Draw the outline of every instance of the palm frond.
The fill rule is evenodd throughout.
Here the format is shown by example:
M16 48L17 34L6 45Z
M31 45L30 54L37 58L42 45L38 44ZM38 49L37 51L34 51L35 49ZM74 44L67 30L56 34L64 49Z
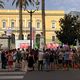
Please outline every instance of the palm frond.
M29 7L29 3L30 4L34 6L34 0L24 0L22 1L22 5L25 9L28 5ZM16 4L16 7L18 7L20 3L20 0L13 0L12 5Z
M15 0L13 0L12 5L15 5L13 4L17 1Z
M34 0L28 0L28 2L34 6Z
M37 0L35 2L36 5L39 5L41 3Z
M20 1L18 0L16 2L16 7L18 7L20 3Z
M4 8L4 2L0 0L0 8Z
M1 4L0 3L0 8L4 8L5 7Z
M27 6L29 6L28 2L25 0L24 1L23 3L23 7L25 10Z

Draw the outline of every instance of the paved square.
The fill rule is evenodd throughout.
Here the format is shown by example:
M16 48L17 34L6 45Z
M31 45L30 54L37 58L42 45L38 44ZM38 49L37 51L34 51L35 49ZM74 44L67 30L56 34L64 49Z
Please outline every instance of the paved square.
M49 71L51 72L42 71L44 72L40 71L41 72L37 71L27 72L23 80L80 80L80 71L78 70L75 71L71 70L69 71Z

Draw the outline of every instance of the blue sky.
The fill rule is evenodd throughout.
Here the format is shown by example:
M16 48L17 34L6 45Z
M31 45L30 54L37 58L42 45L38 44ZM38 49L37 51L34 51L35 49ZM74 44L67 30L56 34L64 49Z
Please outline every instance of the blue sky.
M80 0L45 0L46 2L46 9L49 10L59 10L72 11L80 11ZM10 1L10 2L4 4L6 4L5 7L7 9L16 9L14 8L16 7L11 5L11 0ZM6 0L5 1L6 3ZM40 1L41 1L42 0L40 0ZM12 7L11 8L11 6L12 6Z

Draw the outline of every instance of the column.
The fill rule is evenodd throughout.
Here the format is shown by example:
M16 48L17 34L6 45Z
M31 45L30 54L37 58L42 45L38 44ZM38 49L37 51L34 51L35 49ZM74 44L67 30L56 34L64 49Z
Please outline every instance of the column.
M15 40L18 40L18 34L15 34Z
M26 22L27 22L25 17L25 25L23 26L27 27Z
M16 27L19 27L19 21L18 23L19 19L17 17L16 20Z
M8 24L7 29L11 27L10 24L10 18L8 18Z

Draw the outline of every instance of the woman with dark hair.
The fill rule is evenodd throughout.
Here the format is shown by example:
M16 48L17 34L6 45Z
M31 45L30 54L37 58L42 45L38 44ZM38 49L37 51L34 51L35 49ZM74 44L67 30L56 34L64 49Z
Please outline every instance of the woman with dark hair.
M9 51L7 56L8 62L8 68L10 71L13 67L13 60L12 51Z
M6 56L5 51L2 51L1 56L2 68L2 69L6 69L7 61L7 60Z
M34 64L33 66L34 62L34 57L32 53L32 51L30 55L29 53L28 60L28 69L30 70L34 70Z

